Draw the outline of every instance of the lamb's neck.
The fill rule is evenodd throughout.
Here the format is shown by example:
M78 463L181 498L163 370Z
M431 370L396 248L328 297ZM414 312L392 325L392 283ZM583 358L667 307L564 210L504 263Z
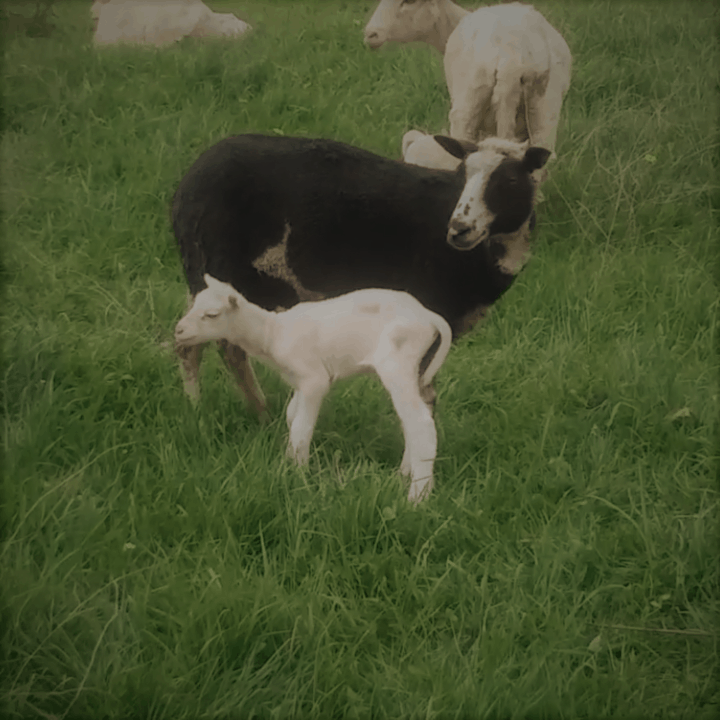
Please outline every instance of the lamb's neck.
M447 42L450 36L460 22L469 12L469 11L449 0L445 5L442 12L435 22L432 33L427 39L428 43L437 49L440 53L444 55Z
M272 344L272 340L277 321L277 313L269 311L251 303L238 295L238 308L236 312L233 326L234 332L233 336L227 339L237 345L250 355L262 358L269 356Z

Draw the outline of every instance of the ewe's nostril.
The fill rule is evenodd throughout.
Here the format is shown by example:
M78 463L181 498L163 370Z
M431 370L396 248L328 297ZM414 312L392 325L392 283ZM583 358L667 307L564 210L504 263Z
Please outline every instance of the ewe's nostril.
M454 218L449 222L449 227L448 234L452 236L453 235L461 234L466 232L470 229L469 226L460 220Z

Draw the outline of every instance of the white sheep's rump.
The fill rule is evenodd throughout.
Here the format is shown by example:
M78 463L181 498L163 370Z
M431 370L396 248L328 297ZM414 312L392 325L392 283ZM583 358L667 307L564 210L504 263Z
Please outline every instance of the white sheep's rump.
M311 439L323 400L334 381L358 374L376 373L388 392L404 429L405 447L400 471L411 478L408 499L417 503L429 494L433 485L433 470L437 441L430 405L435 396L430 383L447 356L452 338L450 326L442 317L428 310L412 296L404 292L380 289L366 289L318 302L301 303L280 313L265 310L249 302L230 285L205 274L206 289L197 294L189 311L177 324L175 335L177 347L194 348L212 340L230 343L275 368L295 391L287 409L286 418L289 430L288 455L300 465L308 463Z
M476 141L491 137L530 142L554 152L561 105L570 83L571 61L570 51L561 35L531 6L518 3L484 7L468 15L460 22L448 40L444 59L446 79L451 98L450 136Z
M239 36L251 29L249 25L231 14L214 13L200 0L114 0L96 0L91 9L91 14L96 22L94 39L95 45L107 45L123 43L147 44L161 46L177 41L184 37Z

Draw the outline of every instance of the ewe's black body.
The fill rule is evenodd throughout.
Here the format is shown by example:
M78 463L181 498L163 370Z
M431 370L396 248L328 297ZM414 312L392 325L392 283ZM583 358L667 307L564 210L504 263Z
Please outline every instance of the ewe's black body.
M268 249L281 243L288 227L286 261L302 288L327 297L366 287L405 290L446 319L456 335L468 326L462 319L474 316L484 307L492 304L511 286L514 277L496 266L498 247L486 241L466 253L452 248L447 242L448 222L466 182L463 166L455 173L405 164L332 140L239 135L223 140L202 154L183 178L173 198L172 221L192 295L205 288L204 272L231 284L251 301L267 309L292 306L300 300L297 291L287 282L257 270L252 264Z

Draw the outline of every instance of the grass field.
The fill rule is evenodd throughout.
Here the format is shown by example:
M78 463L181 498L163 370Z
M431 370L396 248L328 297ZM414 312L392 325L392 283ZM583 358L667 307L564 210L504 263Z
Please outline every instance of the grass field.
M214 9L235 10L256 28L244 41L185 41L169 49L92 49L88 1L58 3L57 29L48 37L6 36L2 119L4 412L2 699L6 718L549 718L715 718L720 711L718 593L718 257L717 12L710 3L536 2L567 39L575 59L572 87L565 101L557 155L538 216L535 257L483 326L456 344L438 378L436 491L420 508L409 506L397 471L402 453L402 433L385 390L370 377L337 386L323 406L306 472L286 462L283 409L290 392L270 370L258 369L274 420L261 428L211 351L206 352L199 406L187 402L169 341L185 302L185 283L168 220L169 201L179 178L203 149L227 134L249 131L331 137L397 157L402 133L413 126L436 131L446 125L449 105L440 56L427 46L365 49L361 33L374 2L211 2Z

